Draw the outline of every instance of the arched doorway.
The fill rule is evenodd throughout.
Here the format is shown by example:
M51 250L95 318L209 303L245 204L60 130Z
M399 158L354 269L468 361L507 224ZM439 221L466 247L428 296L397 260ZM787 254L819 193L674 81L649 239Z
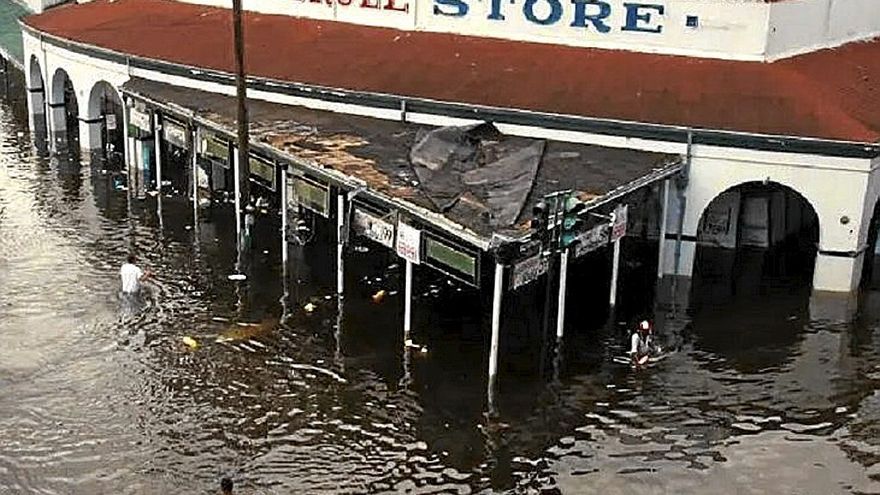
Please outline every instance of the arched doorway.
M40 137L45 138L47 131L45 87L41 66L36 56L32 55L29 62L28 75L28 88L29 122L33 133Z
M123 119L123 103L116 89L105 81L99 81L92 87L89 97L87 123L89 130L89 148L99 149L103 151L103 155L107 162L108 167L120 170L123 165L124 148Z
M52 78L52 82L49 105L50 109L51 128L55 142L68 145L71 151L78 151L78 143L79 139L78 130L78 103L73 83L64 69L58 68Z
M726 190L712 201L702 213L698 228L692 303L696 306L728 301L734 297L797 293L811 288L819 237L819 222L814 208L804 197L789 187L774 182L748 182Z

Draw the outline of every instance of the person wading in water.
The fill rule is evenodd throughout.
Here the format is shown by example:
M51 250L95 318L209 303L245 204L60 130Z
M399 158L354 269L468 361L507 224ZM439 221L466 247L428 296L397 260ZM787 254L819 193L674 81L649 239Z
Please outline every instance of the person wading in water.
M136 265L136 256L132 254L128 256L127 261L120 269L120 273L123 295L135 295L140 291L142 282L151 277L152 273L148 270L145 271Z
M656 349L653 342L652 327L649 321L644 320L639 323L637 329L633 333L631 337L631 343L629 353L631 355L633 366L638 367L644 366L647 363L650 356Z

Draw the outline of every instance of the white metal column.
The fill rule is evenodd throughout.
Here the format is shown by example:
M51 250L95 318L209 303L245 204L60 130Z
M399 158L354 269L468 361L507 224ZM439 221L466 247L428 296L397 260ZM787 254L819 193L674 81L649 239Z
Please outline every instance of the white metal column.
M614 240L613 247L612 274L610 289L610 294L609 303L612 308L616 307L617 292L620 256L620 245L621 239ZM611 224L614 225L615 221L615 216L612 212L612 219Z
M565 308L566 304L567 274L569 258L569 249L565 248L560 254L559 292L558 293L558 310L556 334L557 339L562 339L564 332Z
M407 259L405 262L405 278L404 321L404 342L410 342L411 338L412 299L413 269L413 262Z
M199 205L198 190L198 155L199 139L200 135L198 127L194 127L192 132L191 165L192 189L193 215L194 229L198 228L199 215L198 212Z
M161 127L160 116L158 112L154 112L154 151L156 167L156 179L157 201L157 207L161 219L162 201L162 170L161 147Z
M241 235L242 231L241 216L241 205L240 166L237 149L233 148L234 187L234 202L237 245L241 248Z
M495 414L495 395L500 332L501 309L502 303L504 266L496 261L495 269L492 316L492 330L488 368L488 379L487 392L489 412Z
M282 261L285 275L286 274L288 259L288 242L287 238L288 226L288 190L287 186L288 182L288 173L286 167L282 167L281 174L281 235Z
M344 268L343 264L344 238L344 230L345 199L343 194L340 190L337 195L337 294L344 294Z

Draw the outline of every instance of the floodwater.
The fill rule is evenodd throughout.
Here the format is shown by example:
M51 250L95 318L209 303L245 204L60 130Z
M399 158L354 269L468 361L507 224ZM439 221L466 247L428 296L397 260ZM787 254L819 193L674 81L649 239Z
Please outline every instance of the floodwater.
M356 246L348 256L347 293L341 318L333 288L333 250L320 236L307 247L293 249L288 284L283 283L277 236L267 226L244 258L245 284L227 280L237 261L229 212L219 209L194 229L190 204L168 197L159 218L154 198L129 203L125 191L115 191L101 164L39 155L28 135L19 97L15 107L0 101L0 494L162 494L213 493L221 476L232 476L243 493L880 493L880 342L877 319L865 316L853 324L809 321L809 293L780 291L705 308L691 317L658 318L658 332L671 354L649 370L636 373L609 358L623 352L625 336L618 327L582 314L604 314L603 297L577 300L561 357L545 360L530 311L524 296L510 298L502 349L497 419L486 414L487 296L417 270L414 339L428 351L402 352L400 265L375 245ZM146 298L136 305L119 298L118 266L131 250L157 275ZM195 350L181 343L185 335L200 343ZM387 295L377 304L371 296L381 288Z

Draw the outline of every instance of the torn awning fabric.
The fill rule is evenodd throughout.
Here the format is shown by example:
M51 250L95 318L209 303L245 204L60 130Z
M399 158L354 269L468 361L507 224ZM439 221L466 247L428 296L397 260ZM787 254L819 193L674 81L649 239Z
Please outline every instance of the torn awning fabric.
M485 205L489 225L493 227L509 227L515 223L526 202L535 180L545 148L545 141L503 136L492 124L483 123L464 126L451 126L420 133L410 152L410 162L419 181L421 189L440 212L446 212L465 196L472 198Z

